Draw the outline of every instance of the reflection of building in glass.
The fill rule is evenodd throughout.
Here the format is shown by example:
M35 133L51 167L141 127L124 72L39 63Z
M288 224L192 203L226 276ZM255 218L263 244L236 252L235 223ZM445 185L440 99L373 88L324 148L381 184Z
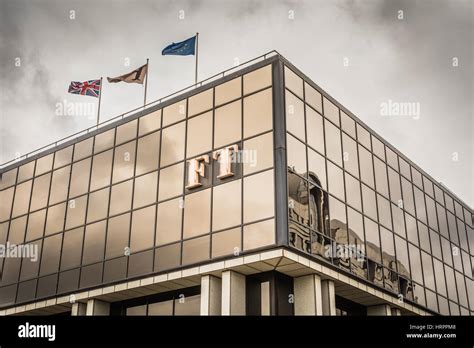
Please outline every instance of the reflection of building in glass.
M132 315L239 314L260 315L313 314L337 315L394 314L471 314L474 304L472 281L473 223L471 209L417 167L278 54L271 54L236 68L186 92L154 103L140 112L110 122L0 167L0 244L30 245L38 249L38 259L0 257L0 314L50 314L54 313ZM294 302L286 301L293 294Z

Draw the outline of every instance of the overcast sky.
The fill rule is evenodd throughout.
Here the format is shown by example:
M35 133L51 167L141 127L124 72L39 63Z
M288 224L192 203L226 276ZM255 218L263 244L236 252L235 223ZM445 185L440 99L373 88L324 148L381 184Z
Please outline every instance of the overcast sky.
M236 59L242 62L274 49L278 51L336 99L397 148L471 206L474 207L473 42L473 1L328 1L248 1L244 0L184 1L107 0L103 1L29 0L0 0L0 77L2 96L0 110L0 163L93 125L94 121L83 115L59 116L55 114L57 103L96 103L96 98L67 94L69 82L123 74L145 63L146 58L150 58L149 102L194 83L194 57L161 56L162 48L173 41L185 39L199 31L200 78L204 78L231 67ZM104 83L101 117L104 120L141 105L143 98L143 86ZM420 103L420 117L381 115L381 103L390 101Z

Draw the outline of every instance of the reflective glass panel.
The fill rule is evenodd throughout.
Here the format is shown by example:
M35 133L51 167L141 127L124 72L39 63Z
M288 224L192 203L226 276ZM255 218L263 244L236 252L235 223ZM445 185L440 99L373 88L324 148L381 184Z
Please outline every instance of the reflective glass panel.
M220 105L233 100L241 97L241 89L242 79L243 78L239 77L234 79L215 87L215 104Z
M242 126L241 119L241 101L239 100L232 103L226 105L215 110L214 148L216 148L235 143L241 139Z
M199 154L210 151L212 148L212 111L188 120L187 137L187 148L186 146L187 157L193 157Z
M133 205L134 208L140 207L156 202L157 194L157 182L158 180L157 175L157 171L152 173L148 174L135 178Z
M287 131L289 132L304 142L306 141L305 130L305 124L304 103L290 92L286 90L286 119Z
M110 181L112 169L112 150L109 150L93 157L93 164L91 180L91 185L90 189L93 190L101 188L105 186L110 185Z
M185 121L180 123L164 129L162 132L161 159L161 166L165 166L176 162L184 159L185 133Z
M149 207L134 211L132 217L131 239L130 242L131 252L134 253L138 251L144 250L152 247L154 242L154 233L155 211L155 206L151 206Z
M158 207L157 219L156 236L156 244L157 246L170 243L181 239L181 232L182 210L183 204L181 198L177 198L179 199L170 200L159 204Z
M164 108L163 113L163 127L181 120L185 118L186 116L186 100L182 100Z
M117 147L116 147L114 152L113 173L113 183L119 182L132 177L134 174L135 159L135 155L136 141L133 141Z
M249 137L266 131L272 129L272 119L273 115L272 108L272 90L271 88L244 98L244 118L243 122L244 126L244 137Z
M273 170L271 170L244 178L244 223L245 223L273 216L274 214L274 189Z
M207 189L192 194L186 195L184 209L184 238L188 238L204 234L210 232L210 209L211 189Z
M213 89L211 88L198 94L193 96L189 97L188 104L188 116L192 116L211 109L213 105Z
M272 81L271 70L271 64L264 67L251 72L244 75L243 87L244 95L248 94L263 88L271 85Z
M213 187L213 206L212 227L213 231L216 231L241 224L241 180L234 180L235 181Z
M131 180L112 186L112 189L110 201L110 215L114 215L120 213L130 210L131 206L132 190L132 185L133 181Z
M136 176L154 170L158 169L158 164L160 148L160 132L156 132L143 137L138 140L137 158L136 169Z

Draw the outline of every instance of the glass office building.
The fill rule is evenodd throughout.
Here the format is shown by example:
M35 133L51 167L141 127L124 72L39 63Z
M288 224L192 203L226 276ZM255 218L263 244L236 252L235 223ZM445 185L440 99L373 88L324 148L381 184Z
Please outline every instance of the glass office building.
M35 154L3 166L0 170L0 245L4 246L0 261L0 314L53 314L57 313L131 315L372 315L428 314L471 315L474 309L473 268L473 210L396 150L277 53L264 57L186 92ZM20 251L32 251L25 257Z

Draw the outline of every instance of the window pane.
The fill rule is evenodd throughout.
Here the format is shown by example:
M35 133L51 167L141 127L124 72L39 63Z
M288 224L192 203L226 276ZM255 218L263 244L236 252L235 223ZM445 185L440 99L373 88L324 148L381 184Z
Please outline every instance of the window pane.
M274 189L273 170L265 172L247 177L244 178L244 223L245 223L273 216L274 214Z
M360 162L361 180L368 185L373 188L374 186L374 177L373 170L372 157L371 153L364 148L359 145L359 156Z
M392 233L386 229L382 227L380 229L381 239L383 262L384 266L388 267L393 270L396 271L396 267L394 263L395 259L394 238Z
M307 172L306 163L306 152L305 145L301 142L292 136L287 134L287 154L288 158L287 159L288 167L293 171L302 176L306 176Z
M133 307L126 308L126 316L145 316L147 313L147 304Z
M81 197L69 200L68 205L66 223L66 229L68 229L84 224L85 220L86 207L87 203L87 195Z
M392 211L393 223L394 232L403 237L406 238L405 228L403 210L397 206L393 204L390 206L392 207Z
M286 119L287 131L289 132L304 142L306 141L305 132L305 122L304 107L304 103L290 92L286 91Z
M110 148L113 147L114 143L115 133L115 129L111 129L107 131L96 135L95 138L94 149L94 153L97 153Z
M160 128L161 124L161 110L156 110L158 111L152 112L152 113L142 117L139 120L139 136L143 135L156 130Z
M271 70L271 64L264 67L256 70L244 75L244 82L243 80L244 88L244 94L248 94L263 88L267 86L271 85L272 81Z
M58 168L70 163L71 162L72 154L72 150L73 148L74 147L70 146L66 148L56 152L54 160L54 169Z
M0 200L2 203L0 206L0 221L4 221L9 219L12 207L13 196L15 188L13 187L10 188L6 190L0 191Z
M105 221L103 221L90 225L86 226L83 256L82 265L86 264L91 263L102 260L104 255L105 235L105 228L106 224Z
M62 236L63 235L60 234L44 239L41 261L40 276L57 272L59 267L59 260L61 249L62 240Z
M343 145L343 155L344 167L347 171L353 175L358 178L359 176L358 156L357 153L357 146L356 142L349 137L343 133L342 135Z
M91 159L87 157L87 159L74 163L72 169L71 180L69 192L69 197L75 197L84 193L88 190L90 171Z
M49 201L50 205L66 200L67 198L71 166L68 166L57 170L53 172L53 176L51 185L51 189Z
M360 211L362 211L361 199L361 195L360 182L349 174L345 173L346 192L347 202L350 205L354 208Z
M183 242L183 265L190 264L198 262L209 259L210 245L210 235L202 237L192 239Z
M387 228L391 230L392 230L392 220L389 201L379 195L377 195L377 199L379 218L379 222Z
M134 194L133 207L135 208L140 207L156 202L157 178L157 172L152 172L154 173L147 174L136 178L135 181Z
M185 123L186 122L182 122L178 124L167 128L162 131L161 161L161 166L165 166L176 162L184 159Z
M77 161L84 158L90 156L92 153L92 149L94 137L90 137L90 138L84 140L74 145L74 156L73 161Z
M192 157L212 150L212 111L188 120L188 127L187 146L186 150L187 154L187 157Z
M159 184L159 201L169 198L182 194L183 187L183 183L184 167L182 163L163 169L160 173Z
M323 118L317 113L310 108L306 106L306 114L307 136L307 141L309 145L318 151L322 154L326 153L325 152L324 138L323 129Z
M166 301L154 303L148 305L148 315L151 316L155 315L160 316L172 316L173 314L173 300L168 300L170 301Z
M95 190L101 188L105 186L110 185L110 181L112 168L112 150L101 153L93 157L93 164L91 180L91 190Z
M43 236L44 226L45 228L46 209L44 209L37 212L30 214L28 220L28 225L27 230L26 241L30 241L39 238ZM0 241L1 243L1 238Z
M414 280L418 282L423 283L422 274L422 269L420 257L419 249L414 246L411 244L409 244L409 253L410 259L411 273Z
M415 196L416 214L417 218L424 222L425 223L427 223L426 214L425 204L424 200L424 196L423 192L416 187L414 189Z
M370 133L364 128L359 124L357 124L357 138L358 142L364 146L368 149L371 150L371 140Z
M425 286L430 289L435 290L434 280L434 276L431 256L424 252L421 252L422 256L423 272L425 282Z
M428 227L423 224L420 222L417 223L418 227L418 231L419 235L420 245L421 248L429 253L431 253L430 241L429 236Z
M448 228L446 216L446 211L443 207L438 204L436 204L436 207L439 224L439 230L442 235L448 238L449 238Z
M327 164L328 178L329 184L328 182L329 192L333 194L338 198L342 200L344 200L344 187L343 174L342 170L330 162L328 160Z
M339 126L339 110L337 106L330 101L324 97L323 98L324 112L324 116L330 120L334 123Z
M419 187L420 188L422 188L422 177L420 173L413 167L412 168L412 175L413 183Z
M399 170L398 165L398 157L388 146L386 149L387 164L397 171Z
M188 238L210 232L210 202L211 190L207 189L199 192L188 195L185 197L184 214L184 238Z
M402 181L403 199L403 205L404 209L411 213L413 215L415 214L414 207L413 191L413 187L412 184L402 177Z
M272 129L272 89L268 89L256 94L244 98L244 137L249 137L266 131Z
M303 80L289 68L285 66L284 68L285 80L285 86L290 90L301 98L303 98Z
M0 189L3 189L10 186L15 184L16 180L17 172L17 168L15 168L11 170L0 175Z
M402 201L402 198L400 184L400 178L399 174L392 169L393 168L388 167L388 175L391 201L397 205L397 206L404 207L406 201Z
M32 211L37 210L46 206L47 204L51 177L51 173L37 177L34 180L33 190L30 209Z
M213 189L213 208L212 227L213 231L221 230L225 228L232 227L241 224L241 180L236 180L228 183L216 186Z
M110 201L110 215L113 215L127 211L131 209L132 187L132 180L131 180L112 186L112 191Z
M212 234L212 258L220 257L221 256L234 254L237 251L241 251L241 231L240 227L232 229L222 232Z
M407 244L404 240L397 236L395 236L395 242L396 250L398 265L398 272L402 275L408 277L410 277L410 273L409 262L408 257Z
M170 245L164 247L158 248L156 250L154 269L156 272L169 269L174 268L180 265L181 249L181 243L178 243Z
M31 161L19 167L18 171L18 175L17 182L19 183L32 178L34 174L35 165L35 161ZM15 179L13 176L12 184L13 184Z
M62 203L48 208L45 235L49 235L63 230L64 226L65 213L66 207L66 203Z
M410 215L406 213L405 212L406 231L408 240L416 245L418 245L418 237L416 220Z
M275 243L275 232L274 219L269 220L244 226L243 235L243 247L245 251L273 244Z
M385 146L379 139L374 136L372 136L372 145L373 153L379 157L382 161L385 161Z
M170 243L181 239L182 213L182 208L183 206L181 198L176 199L165 202L158 205L157 221L156 234L156 244L157 246Z
M244 146L244 151L242 160L244 161L244 175L272 167L273 165L273 133L268 133L261 136L256 137L249 140L244 141L243 148Z
M130 142L115 148L114 156L113 171L113 183L119 182L132 177L134 174L135 157L135 153L136 141Z
M13 207L12 217L14 217L27 213L30 200L30 196L32 183L32 180L27 181L27 182L17 185L16 188L14 200Z
M364 212L365 214L375 220L377 220L377 213L375 199L376 199L375 194L375 192L365 185L362 185L362 193Z
M304 84L305 92L305 101L315 109L319 112L322 113L322 102L321 95L316 89L312 88L309 84L305 82Z
M12 244L22 244L24 240L25 235L26 221L27 216L23 216L23 217L18 218L11 221L10 226L8 241Z
M116 145L121 144L132 139L136 138L137 134L137 121L136 119L134 120L126 123L122 125L117 127L116 138Z
M131 252L134 253L143 250L148 249L152 247L154 242L154 233L155 211L155 206L151 206L143 209L138 210L133 212L132 221L131 241L130 242Z
M181 100L183 101L176 102L176 103L164 108L163 113L163 127L181 120L185 118L186 116L186 100Z
M349 244L350 244L357 248L357 250L361 250L365 253L365 247L364 245L365 241L363 224L362 215L351 208L348 207L347 211L348 215L349 239Z
M36 163L35 176L38 176L52 169L53 159L53 154L51 154L37 159Z
M374 222L368 218L364 218L365 229L366 235L367 241L366 239L367 249L367 257L372 260L376 261L377 263L381 263L380 243L378 225Z
M345 113L341 111L341 125L343 130L348 134L355 139L356 137L356 125L354 120L346 114Z
M84 228L82 227L64 233L64 237L62 250L61 263L61 270L69 269L80 266L81 262L82 245L83 241Z
M108 186L107 188L94 192L89 195L88 209L87 218L87 223L105 218L107 216L109 197L109 190Z
M325 190L327 190L326 172L325 161L324 157L320 155L314 151L308 148L308 162L309 170L308 175L309 179Z
M325 127L326 149L326 153L327 157L340 166L342 166L341 138L339 129L330 123L325 120Z
M241 139L241 129L242 125L241 120L241 102L240 100L216 109L215 112L214 148L216 148L235 143Z
M106 251L105 257L108 259L117 257L125 255L126 248L130 246L129 242L130 220L130 212L122 215L114 217L109 219L107 236Z
M29 248L37 248L37 258L27 257L23 258L21 266L20 281L37 277L40 264L40 257L42 250L42 240L40 240L26 245L27 249L25 250L32 250ZM47 253L51 253L51 246L48 242L48 249L44 255L46 256ZM51 238L47 238L48 240Z
M436 230L438 230L438 226L436 213L435 204L433 199L425 195L426 199L426 205L428 217L428 223L430 227Z
M429 195L432 197L434 197L433 187L433 183L427 178L424 175L423 177L423 183L424 191Z
M376 191L384 195L387 199L389 196L388 189L387 168L385 164L381 161L378 158L374 157L375 180L376 182ZM399 189L399 184L398 187Z
M241 77L239 77L234 79L220 85L215 88L215 105L219 105L241 97L241 85L242 81Z
M200 311L200 295L194 295L196 296L191 296L186 298L184 302L181 303L181 301L177 299L175 301L175 315L199 315Z
M434 231L430 229L430 235L432 250L432 254L440 259L442 259L441 248L440 240L440 236Z
M156 132L141 138L138 141L137 157L136 172L136 176L154 170L158 169L158 160L160 148L160 132Z
M213 89L211 88L189 98L188 116L192 116L211 109L213 105Z

